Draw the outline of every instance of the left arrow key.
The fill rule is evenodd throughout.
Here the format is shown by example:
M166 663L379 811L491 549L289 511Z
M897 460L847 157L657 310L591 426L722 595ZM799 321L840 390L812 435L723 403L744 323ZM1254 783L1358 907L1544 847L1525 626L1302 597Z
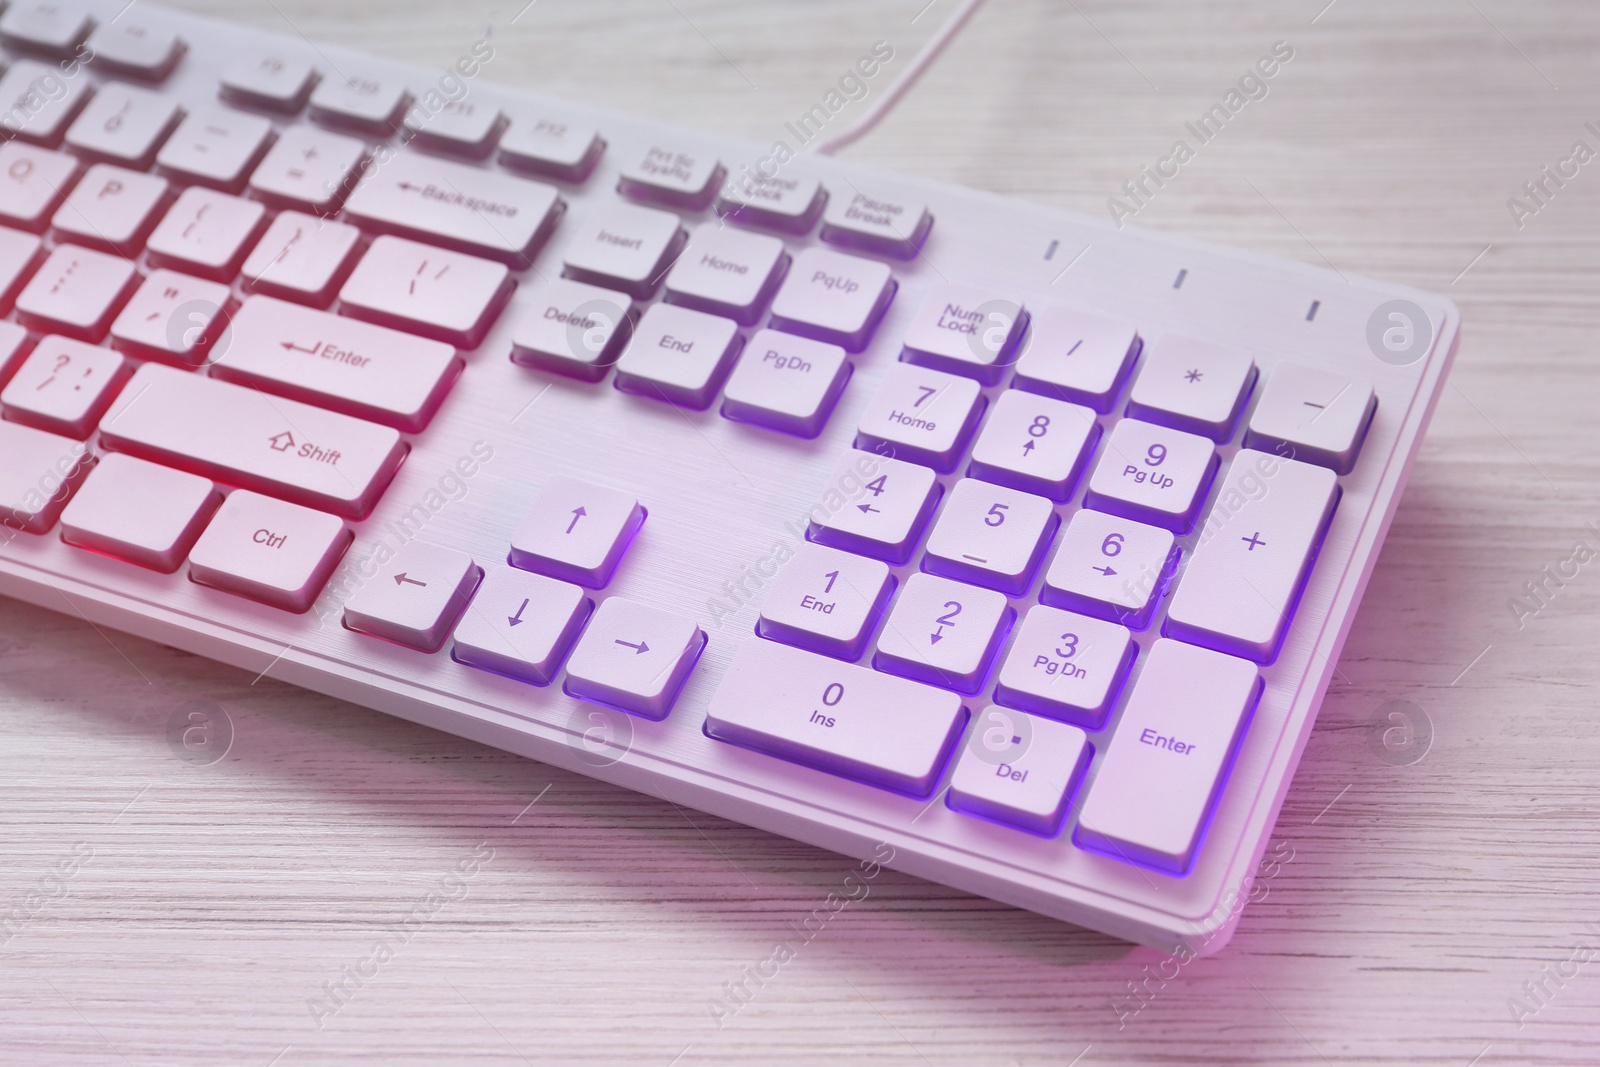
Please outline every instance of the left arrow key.
M400 548L376 574L347 598L343 616L346 627L427 652L437 651L463 611L482 575L470 555L420 541L410 541Z

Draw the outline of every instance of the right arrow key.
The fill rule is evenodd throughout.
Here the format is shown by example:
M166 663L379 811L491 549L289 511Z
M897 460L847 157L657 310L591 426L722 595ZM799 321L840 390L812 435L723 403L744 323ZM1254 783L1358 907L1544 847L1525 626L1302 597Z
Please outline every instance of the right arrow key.
M706 637L697 625L684 618L619 597L612 597L602 603L571 655L567 669L566 691L571 695L653 719L665 718L705 645Z

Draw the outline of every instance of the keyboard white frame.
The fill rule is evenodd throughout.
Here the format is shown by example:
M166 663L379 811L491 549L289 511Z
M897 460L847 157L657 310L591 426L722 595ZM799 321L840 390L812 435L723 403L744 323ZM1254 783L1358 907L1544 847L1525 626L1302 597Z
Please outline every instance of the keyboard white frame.
M335 614L296 616L189 582L74 549L58 538L0 530L0 592L419 723L859 858L888 843L897 869L1162 949L1210 954L1227 941L1275 821L1456 348L1460 312L1442 297L1078 216L980 192L870 170L840 159L804 158L835 196L862 181L925 197L937 221L921 259L892 266L901 288L820 439L806 442L729 421L716 411L688 412L599 385L554 378L510 363L511 332L525 301L519 291L469 365L368 521L335 577L349 573L373 537L424 495L475 441L489 440L496 454L425 524L423 538L501 562L513 529L547 473L565 473L636 492L651 513L605 595L620 594L692 617L709 633L708 647L669 717L658 723L592 708L551 687L538 688L343 630ZM1286 639L1249 727L1192 872L1176 879L1075 848L1066 830L1047 840L707 738L701 730L706 703L738 642L752 639L760 593L717 626L706 601L792 536L831 473L926 287L945 277L1021 294L1029 304L1057 301L1136 321L1146 341L1168 329L1242 346L1266 375L1285 356L1372 379L1380 405ZM540 108L595 124L609 143L595 173L582 185L559 184L569 210L534 266L554 276L565 239L586 210L614 200L619 163L649 139L717 151L730 170L766 155L766 148L492 85L503 68L491 63L469 91L513 113ZM191 47L165 88L190 106L214 99L221 66L269 40L322 66L325 60L301 40L140 4L141 16L175 24ZM1428 312L1435 338L1426 357L1405 367L1379 362L1364 340L1373 309L1389 299L1410 300ZM633 737L625 755L602 767L584 759L580 736L595 713ZM331 61L403 77L420 91L438 74L320 44ZM1159 634L1160 616L1136 638L1145 646ZM788 243L791 251L818 241L815 232ZM1242 430L1220 450L1225 461L1239 446ZM709 210L689 215L690 224L716 218ZM103 20L121 4L96 4ZM1107 725L1114 728L1130 679Z

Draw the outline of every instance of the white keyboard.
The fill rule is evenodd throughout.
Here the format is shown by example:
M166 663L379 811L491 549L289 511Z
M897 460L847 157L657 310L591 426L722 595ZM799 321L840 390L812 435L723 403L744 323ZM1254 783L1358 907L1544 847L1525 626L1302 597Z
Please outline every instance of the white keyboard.
M1232 931L1454 352L1459 315L1450 301L812 156L772 169L770 149L492 86L493 42L476 41L452 72L427 70L154 8L13 1L0 18L0 591L554 764L1143 943L1211 953Z

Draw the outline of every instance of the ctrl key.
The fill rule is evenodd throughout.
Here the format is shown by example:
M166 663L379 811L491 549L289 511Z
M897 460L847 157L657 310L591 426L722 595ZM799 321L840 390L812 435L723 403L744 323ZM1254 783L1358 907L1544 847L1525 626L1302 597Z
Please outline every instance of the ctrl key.
M190 553L190 578L195 582L254 599L290 612L303 613L309 609L354 537L343 521L332 515L245 490L235 490L229 494Z

